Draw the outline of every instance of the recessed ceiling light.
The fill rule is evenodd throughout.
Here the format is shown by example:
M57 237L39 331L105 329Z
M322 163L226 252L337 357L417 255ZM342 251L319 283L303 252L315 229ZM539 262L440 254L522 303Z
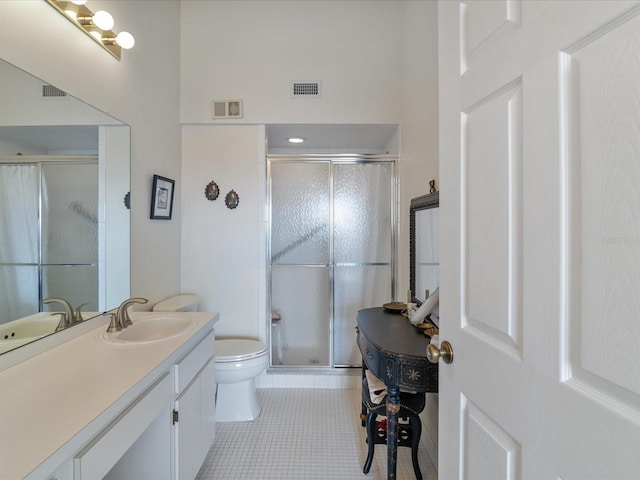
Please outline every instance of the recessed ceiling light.
M291 143L303 143L304 141L304 139L299 137L292 137L287 140Z

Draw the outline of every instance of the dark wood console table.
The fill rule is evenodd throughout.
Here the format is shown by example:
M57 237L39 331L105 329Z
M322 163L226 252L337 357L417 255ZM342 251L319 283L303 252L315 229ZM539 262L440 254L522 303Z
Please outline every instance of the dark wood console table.
M406 317L380 307L360 310L357 315L357 342L365 365L372 373L384 382L387 388L386 412L387 416L387 436L388 480L396 479L396 468L399 396L400 388L417 392L438 392L438 365L430 363L426 356L426 350L430 340L421 330L413 326Z

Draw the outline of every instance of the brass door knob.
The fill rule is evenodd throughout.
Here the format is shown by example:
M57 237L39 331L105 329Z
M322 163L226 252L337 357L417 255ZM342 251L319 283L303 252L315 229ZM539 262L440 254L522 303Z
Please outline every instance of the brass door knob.
M439 360L442 359L444 363L448 364L452 363L454 355L453 354L453 349L451 345L448 341L443 341L440 346L440 348L433 344L430 344L427 348L427 359L432 363L438 363Z

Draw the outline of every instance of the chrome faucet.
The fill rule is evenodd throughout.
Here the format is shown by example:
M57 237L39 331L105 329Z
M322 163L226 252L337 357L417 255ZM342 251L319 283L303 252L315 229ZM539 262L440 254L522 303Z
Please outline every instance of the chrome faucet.
M127 309L134 303L145 304L148 302L148 299L139 297L134 297L124 301L118 308L115 316L116 324L116 331L123 329L132 324L132 322L129 316Z
M74 323L74 316L73 309L67 300L61 298L55 297L51 297L43 300L43 304L56 303L62 305L64 309L64 313L62 313L62 316L57 328L56 327L56 331L66 328Z

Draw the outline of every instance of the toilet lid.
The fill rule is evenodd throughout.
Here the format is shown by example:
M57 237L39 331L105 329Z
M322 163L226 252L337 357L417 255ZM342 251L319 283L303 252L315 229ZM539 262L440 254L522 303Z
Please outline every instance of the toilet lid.
M231 362L251 359L262 355L267 352L267 346L261 342L253 340L241 339L224 339L215 341L215 361L220 362Z

